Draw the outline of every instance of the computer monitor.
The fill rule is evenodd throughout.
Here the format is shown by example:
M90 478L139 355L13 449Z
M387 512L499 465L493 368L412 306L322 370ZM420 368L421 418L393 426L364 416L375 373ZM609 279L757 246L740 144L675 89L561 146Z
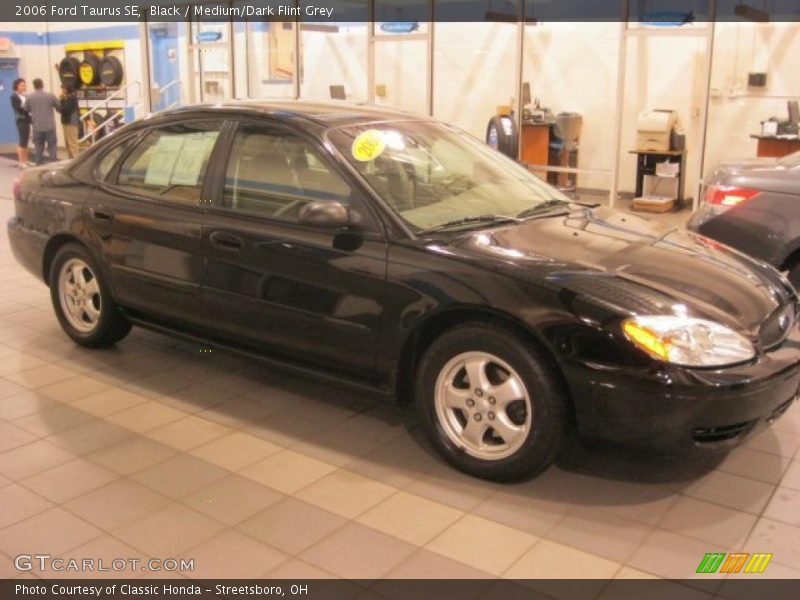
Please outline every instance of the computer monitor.
M787 101L789 120L790 123L796 126L800 124L800 109L797 100Z

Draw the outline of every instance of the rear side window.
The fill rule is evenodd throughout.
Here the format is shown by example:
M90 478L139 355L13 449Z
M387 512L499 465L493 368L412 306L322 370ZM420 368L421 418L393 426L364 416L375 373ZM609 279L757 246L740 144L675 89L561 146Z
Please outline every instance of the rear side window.
M221 124L217 122L189 122L157 128L149 132L128 156L120 167L117 184L127 189L156 198L194 205L199 203L207 165L220 131Z
M131 145L133 141L129 140L116 145L101 158L97 164L95 173L98 180L105 181L118 161L123 156L125 152Z

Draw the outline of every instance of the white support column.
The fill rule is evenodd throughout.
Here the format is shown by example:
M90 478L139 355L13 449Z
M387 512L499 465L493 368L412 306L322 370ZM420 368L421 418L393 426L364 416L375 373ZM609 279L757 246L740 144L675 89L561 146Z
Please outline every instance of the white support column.
M701 185L704 175L705 165L705 156L707 141L708 124L710 108L710 97L713 62L713 52L716 29L716 0L709 0L709 19L706 43L706 53L704 59L704 65L706 76L704 83L703 93L704 99L701 110L701 120L702 124L700 146L699 169L699 176L697 190L693 197L692 208L692 212L696 211L698 207L700 199Z
M615 104L616 108L614 118L615 127L614 132L614 140L612 145L611 180L609 206L613 208L616 203L619 187L620 158L622 139L625 81L627 56L628 14L627 0L621 0L621 13L617 75L617 87Z
M434 47L434 29L435 25L434 0L428 0L429 8L429 23L427 39L427 64L428 72L427 77L426 104L428 115L433 117L434 103Z

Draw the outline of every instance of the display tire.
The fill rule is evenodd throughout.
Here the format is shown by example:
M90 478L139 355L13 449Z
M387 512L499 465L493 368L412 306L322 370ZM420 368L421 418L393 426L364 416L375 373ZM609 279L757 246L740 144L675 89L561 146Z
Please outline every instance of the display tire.
M122 314L111 296L108 285L97 263L89 250L79 243L68 243L59 248L51 264L49 276L51 299L57 318L63 330L78 345L91 348L102 348L112 346L125 337L131 331L131 324ZM91 327L75 326L75 313L67 306L65 279L69 277L66 273L75 264L84 273L84 288L88 289L94 280L92 289L96 290L93 302L97 316Z
M513 159L518 158L518 142L519 138L516 123L512 116L505 116L495 115L489 121L487 125L486 138L488 144L493 132L496 137L496 144L490 144L503 154Z
M71 88L76 89L83 86L79 76L80 61L74 57L68 56L61 60L59 67L59 78L62 84Z
M116 56L108 55L101 60L99 70L99 79L102 84L107 87L114 87L119 86L122 81L124 72L122 63Z
M484 479L508 482L530 478L546 470L556 458L564 443L567 419L566 414L566 396L552 365L545 353L523 337L506 328L489 324L468 323L451 329L434 341L423 355L418 366L415 389L416 409L425 433L435 449L446 461L461 471ZM522 438L513 446L509 446L506 455L498 454L489 459L478 456L465 445L454 440L451 426L441 416L441 403L437 396L446 371L463 355L470 355L474 353L492 356L509 366L514 377L523 383L530 406L530 419ZM496 410L501 410L502 402L498 401Z
M79 68L79 78L83 86L95 86L99 81L99 76L101 60L98 56L90 52L86 52ZM91 78L85 76L86 73L91 73Z

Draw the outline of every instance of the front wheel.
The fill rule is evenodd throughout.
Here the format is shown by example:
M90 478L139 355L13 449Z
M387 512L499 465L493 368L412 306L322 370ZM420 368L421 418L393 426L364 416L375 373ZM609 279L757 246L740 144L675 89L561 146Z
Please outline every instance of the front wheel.
M511 481L533 476L545 470L554 460L562 444L565 426L564 395L547 361L537 349L506 330L486 325L462 325L446 333L432 344L421 360L418 372L416 395L417 409L427 434L437 451L450 463L464 472L486 479Z
M62 328L77 344L88 347L105 347L113 345L127 335L131 327L129 322L120 314L116 305L110 295L93 258L86 248L77 244L67 244L60 248L53 260L49 278L52 304Z

